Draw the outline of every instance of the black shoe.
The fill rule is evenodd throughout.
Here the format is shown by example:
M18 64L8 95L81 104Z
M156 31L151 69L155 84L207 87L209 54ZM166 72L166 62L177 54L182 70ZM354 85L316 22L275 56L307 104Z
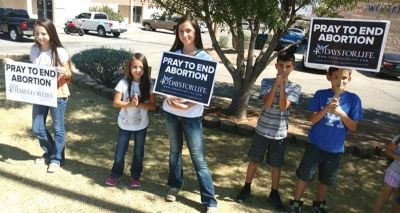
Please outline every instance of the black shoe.
M326 205L326 201L313 201L313 204L312 213L327 213L327 210L325 209Z
M240 192L236 199L236 202L241 203L242 203L250 196L251 192L251 188L245 189L247 188L243 187Z
M280 198L280 195L278 191L276 190L272 190L270 194L268 199L270 204L271 204L274 209L280 212L285 212L286 210L286 209L282 202Z
M301 208L303 205L303 201L300 201L290 200L290 204L289 213L301 213Z

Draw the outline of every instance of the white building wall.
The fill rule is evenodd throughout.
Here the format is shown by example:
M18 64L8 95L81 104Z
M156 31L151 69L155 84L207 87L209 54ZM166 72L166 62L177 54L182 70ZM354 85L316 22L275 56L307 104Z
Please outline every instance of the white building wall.
M69 1L63 0L53 0L53 16L54 14L53 21L56 26L63 26L67 19L71 19L73 18L82 12L88 11L89 9L90 4L90 0L67 0Z

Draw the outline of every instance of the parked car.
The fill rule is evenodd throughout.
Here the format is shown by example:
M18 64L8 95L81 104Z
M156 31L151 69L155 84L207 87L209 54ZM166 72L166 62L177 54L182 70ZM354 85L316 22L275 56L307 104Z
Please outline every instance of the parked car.
M294 32L299 34L303 36L304 37L305 36L305 32L301 29L297 28L289 28L288 31Z
M198 24L199 24L200 32L203 33L208 32L208 29L206 23L202 21L199 21Z
M179 18L174 18L168 19L164 16L156 16L152 19L144 19L142 22L142 24L145 30L150 30L154 31L157 29L164 29L168 30L175 31L176 26L179 20Z
M266 43L268 39L268 34L258 34L256 38L255 45L255 49L261 49L259 50L263 49L263 48Z
M303 42L304 38L304 34L302 34L296 31L290 29L280 38L276 47L276 50L280 50L289 45L297 43L298 44L294 45L294 50L297 48L299 43Z
M104 37L105 37L107 33L112 33L114 37L119 37L121 33L123 33L127 31L127 26L126 22L109 20L107 15L106 13L98 12L84 12L76 16L74 20L73 18L72 20L76 25L81 24L81 26L85 33L89 31L97 31L98 35Z
M398 77L400 76L400 53L390 52L385 52L383 56L382 65L380 71L380 73L382 73L389 76Z
M30 18L26 10L20 9L4 8L0 8L0 32L2 32L8 34L10 39L13 41L17 41L21 39L24 35L29 36L33 36L33 32L34 24L36 20Z

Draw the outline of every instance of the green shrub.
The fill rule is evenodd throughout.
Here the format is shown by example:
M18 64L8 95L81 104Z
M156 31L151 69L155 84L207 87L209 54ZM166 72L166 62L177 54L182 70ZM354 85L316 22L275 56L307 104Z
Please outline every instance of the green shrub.
M229 40L228 36L224 35L221 35L219 39L219 44L222 48L226 48L228 44L228 40Z
M87 74L99 83L108 87L114 87L120 78L123 76L126 64L132 54L131 52L121 49L114 49L102 47L98 48L95 48L82 51L72 56L72 60L76 67L82 72Z
M104 6L106 5L99 7L97 6L91 7L90 6L89 11L96 12L102 12L106 13L109 19L110 20L123 21L123 17L119 13L115 12L108 6Z

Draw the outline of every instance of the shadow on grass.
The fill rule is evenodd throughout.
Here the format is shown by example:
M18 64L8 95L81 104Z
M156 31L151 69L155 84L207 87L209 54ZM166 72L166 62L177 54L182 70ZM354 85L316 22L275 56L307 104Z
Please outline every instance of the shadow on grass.
M122 212L143 212L136 209L120 205L115 204L104 200L94 198L90 196L84 195L68 190L64 189L61 187L50 186L44 183L27 178L14 174L4 171L0 171L0 175L4 178L6 178L14 182L33 187L37 189L61 196L70 199L79 201L83 203L105 209L106 210Z
M118 129L117 121L118 109L112 108L111 101L96 95L73 84L70 87L72 95L68 104L66 115L67 139L67 158L64 169L74 174L80 174L93 180L93 184L102 185L104 180L110 173L114 155ZM245 137L212 129L204 128L206 158L216 187L216 195L218 200L222 202L233 202L244 181L246 168L248 161L245 154L250 144L250 137ZM367 159L361 159L346 155L343 159L337 186L331 188L327 197L329 208L332 212L348 212L350 208L352 212L367 212L375 197L377 189L381 186L382 173L378 173L385 168L381 160L372 161ZM144 169L142 176L143 185L139 190L145 191L163 198L167 189L169 144L163 116L159 113L150 112L150 121L145 148ZM232 204L232 208L238 211L257 211L272 210L267 203L267 198L271 184L270 179L270 168L260 165L253 186L254 191L252 198L243 205ZM286 205L293 192L296 179L295 172L303 153L304 149L289 144L283 169L280 190L283 200ZM60 188L47 186L33 180L26 180L18 175L2 172L0 174L11 180L23 182L49 192L58 191L63 196L73 199L81 200L91 205L98 204L102 205L103 200L98 200ZM196 193L200 202L199 189L197 179L186 147L185 145L183 153L185 184L183 190ZM0 146L1 161L6 161L6 159L27 160L34 158L28 152L6 145ZM315 181L307 190L304 196L307 210L315 196ZM200 211L201 207L200 203L180 196L177 201L194 209ZM128 150L126 158L126 166L130 165L132 157L132 143ZM130 174L126 174L123 182L119 183L117 187L123 189L128 187L127 181ZM120 206L105 201L105 209L113 209ZM304 113L299 113L299 119L306 119ZM128 211L136 211L123 206ZM124 172L130 171L128 166Z

